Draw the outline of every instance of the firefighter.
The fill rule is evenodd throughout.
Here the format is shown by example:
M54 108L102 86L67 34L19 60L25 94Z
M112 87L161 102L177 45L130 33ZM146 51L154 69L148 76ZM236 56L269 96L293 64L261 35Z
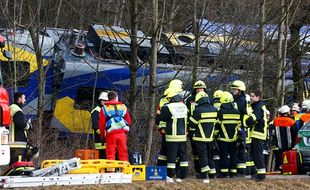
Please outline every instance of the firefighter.
M98 124L99 120L99 114L101 109L104 105L105 102L108 101L108 92L101 92L98 99L99 103L91 112L92 127L93 131L94 139L94 143L95 149L99 151L99 158L102 159L106 159L106 143L101 140L100 136L100 132Z
M310 121L310 101L308 101L310 100L306 101L303 103L303 107L305 111L305 112L304 114L300 116L300 127L299 129L306 123L309 121Z
M290 117L290 109L286 104L279 109L280 115L274 119L273 123L274 125L274 129L272 130L273 140L274 138L273 144L275 156L275 169L276 171L280 171L281 166L282 162L282 153L289 150L293 147L292 130L293 125L295 125L295 121L291 118Z
M116 149L119 160L124 161L128 161L127 140L126 134L129 130L129 127L131 123L131 119L127 107L123 103L118 101L118 96L116 92L110 91L108 94L108 101L106 101L104 105L101 109L99 116L99 122L100 136L102 140L106 140L106 156L108 160L115 160Z
M158 128L158 130L162 138L161 146L157 160L157 165L160 166L166 166L167 164L167 147L165 137L165 132L166 122L162 121L160 121L160 115L162 107L168 103L169 103L167 96L170 90L176 90L177 92L181 92L183 89L183 82L177 79L173 79L169 84L168 88L165 90L163 95L161 99L160 100L158 108L156 114L156 124Z
M238 133L237 148L237 155L238 162L237 167L238 173L242 178L246 173L246 167L247 167L246 163L247 161L249 167L252 167L252 164L247 156L250 150L249 151L251 141L249 137L249 131L242 126L242 121L241 123L241 127ZM230 86L232 90L234 101L237 105L237 109L239 110L241 117L241 122L244 116L245 115L250 115L252 111L251 108L250 99L249 95L245 94L246 88L246 87L243 81L237 80L236 79Z
M28 142L27 135L28 132L32 127L30 118L27 122L25 119L25 115L21 108L25 105L26 101L26 97L24 93L18 92L17 91L14 95L14 103L10 106L10 110L11 120L12 121L11 125L9 129L10 131L9 136L10 140L10 155L11 157L9 165L10 166L16 162L22 161L26 161L27 143Z
M266 171L264 159L263 148L263 144L265 140L266 142L267 136L267 127L268 123L267 119L266 110L267 110L262 100L261 101L262 93L258 90L253 90L250 95L253 112L250 116L246 115L244 117L244 126L249 128L250 132L249 134L252 141L251 142L251 146L250 150L251 152L251 156L253 157L256 168L257 173L256 178L259 182L260 181L265 179Z
M205 92L206 90L206 85L203 81L199 80L197 81L196 81L193 87L194 91L193 89L191 96L186 100L186 104L188 111L188 118L192 115L196 105L195 98L196 94L200 92ZM195 147L193 144L192 137L193 133L191 128L189 126L189 132L188 134L190 142L192 149L194 164L195 169L197 176L195 177L200 178L199 174L200 172L200 168L197 154L195 148Z
M160 115L160 121L166 122L165 133L165 138L167 146L167 182L174 182L173 178L175 177L176 161L177 157L179 157L180 169L180 179L175 180L180 183L187 175L188 160L187 157L186 134L187 132L187 108L177 90L170 90L167 96L169 103L162 107Z
M224 92L221 90L216 90L213 95L213 99L214 107L218 110L219 110L221 103L220 102L221 94Z
M204 179L202 183L209 183L208 174L215 176L216 174L215 165L213 159L213 149L212 144L214 132L214 126L217 119L217 111L215 107L211 103L208 96L205 92L200 92L196 94L195 100L196 104L197 104L192 116L189 119L189 126L193 129L192 134L193 132L192 139L194 148L195 146L196 153L198 157L200 169L200 178Z
M219 130L218 134L217 141L219 148L219 153L221 162L220 163L221 167L220 171L221 177L225 178L229 177L229 173L232 178L237 175L237 152L236 141L238 137L238 129L241 123L240 118L240 113L235 107L233 103L234 99L231 93L225 91L222 95L220 100L221 104L220 110L218 112L218 122L215 127Z
M300 106L299 108L298 103L294 103L294 104L291 109L291 116L295 121L296 119L295 120L296 116L300 113Z

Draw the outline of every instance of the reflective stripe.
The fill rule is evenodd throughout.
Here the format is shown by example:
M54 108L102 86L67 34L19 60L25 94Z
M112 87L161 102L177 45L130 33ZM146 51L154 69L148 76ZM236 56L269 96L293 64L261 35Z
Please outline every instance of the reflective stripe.
M27 142L10 142L9 144L10 148L25 148L25 150L27 146Z
M210 169L208 165L206 166L201 168L201 173L208 172Z
M194 123L194 124L198 124L199 122L192 117L191 117L188 119Z
M95 149L106 149L105 143L103 146L102 143L95 143Z
M176 168L176 164L174 163L167 163L167 168L175 169Z
M177 135L179 136L167 135L166 133L165 138L166 136L166 141L169 142L182 142L186 141L186 135Z
M158 155L158 160L162 160L166 161L167 160L167 156L163 155Z
M224 120L233 119L240 120L240 115L238 114L223 114L223 118Z
M166 122L160 121L159 124L158 128L166 128Z
M220 169L220 172L222 172L226 173L230 170L226 169Z
M102 109L98 106L97 106L91 111L91 115L94 111L96 111L100 112L101 110Z
M202 123L211 123L216 122L216 119L200 119L199 122Z
M198 160L200 158L196 155L194 155L193 158L194 160Z
M266 174L266 169L264 168L260 169L257 169L257 174Z
M186 161L182 161L184 162L180 162L180 167L188 167L188 162Z
M249 161L247 162L246 163L247 168L248 167L255 166L254 161Z
M224 124L222 122L221 127L222 131L224 135L224 138L220 137L219 136L218 140L226 142L233 142L237 140L237 138L238 130L235 130L235 133L231 139L230 139L226 130L226 128ZM236 128L238 127L237 125Z
M237 169L230 169L230 172L233 173L237 173Z
M218 155L214 155L213 158L213 160L220 160L220 156Z
M201 118L216 118L217 116L217 112L209 112L205 113L201 113Z
M255 114L251 114L250 117L252 117L255 122L257 119L256 115Z
M239 163L238 165L237 163L237 168L240 169L245 169L246 167L246 163Z
M217 169L213 168L209 170L209 174L216 174L216 170Z
M225 121L221 121L221 123L226 124L239 124L242 122L239 120L223 120Z
M282 149L282 143L280 133L280 128L276 126L275 128L277 141L278 145L279 148Z
M287 136L288 146L290 149L292 145L291 136L290 128L289 127L285 128L287 129Z

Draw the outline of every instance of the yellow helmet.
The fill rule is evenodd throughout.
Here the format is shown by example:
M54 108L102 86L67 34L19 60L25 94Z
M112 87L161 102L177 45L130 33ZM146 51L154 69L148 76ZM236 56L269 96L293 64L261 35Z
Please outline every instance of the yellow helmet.
M203 91L199 92L198 92L195 97L195 102L198 102L200 99L205 97L208 98L208 97L207 93L203 92Z
M216 90L213 95L213 98L221 98L221 96L223 92L222 90Z
M222 103L229 103L234 101L233 95L229 92L225 91L224 91L221 96L220 101Z
M182 81L178 79L173 79L175 80L170 81L168 88L170 88L174 89L179 92L183 91L183 82Z
M246 87L244 82L240 80L236 80L229 86L233 89L237 89L241 91L246 91Z
M175 89L173 89L169 88L171 89L167 88L169 89L166 97L169 98L171 98L179 94L180 92L179 91Z
M194 85L194 89L201 88L206 88L206 85L203 81L199 80L197 81L196 81Z

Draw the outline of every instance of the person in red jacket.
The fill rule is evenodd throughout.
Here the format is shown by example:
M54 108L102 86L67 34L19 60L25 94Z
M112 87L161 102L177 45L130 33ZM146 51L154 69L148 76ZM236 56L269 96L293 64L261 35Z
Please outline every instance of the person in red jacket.
M102 108L100 112L99 119L99 123L100 135L102 139L106 139L106 158L109 160L115 160L116 148L117 150L119 160L128 161L127 143L127 139L126 134L129 130L129 127L131 123L131 119L127 107L123 103L118 101L118 96L116 92L110 91L108 94L108 100Z

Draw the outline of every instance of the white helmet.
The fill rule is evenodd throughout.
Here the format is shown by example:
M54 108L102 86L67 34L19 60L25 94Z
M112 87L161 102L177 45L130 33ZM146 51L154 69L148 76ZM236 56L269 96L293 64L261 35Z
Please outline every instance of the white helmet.
M281 113L284 114L285 113L289 113L290 111L290 110L289 106L285 105L283 106L279 109L280 114Z
M292 105L291 111L301 112L300 111L300 106L299 108L298 104L294 103L293 107Z
M101 100L108 101L108 92L104 92L106 91L102 92L101 92L99 96L98 100Z
M302 110L310 111L310 99L305 99L302 103Z

